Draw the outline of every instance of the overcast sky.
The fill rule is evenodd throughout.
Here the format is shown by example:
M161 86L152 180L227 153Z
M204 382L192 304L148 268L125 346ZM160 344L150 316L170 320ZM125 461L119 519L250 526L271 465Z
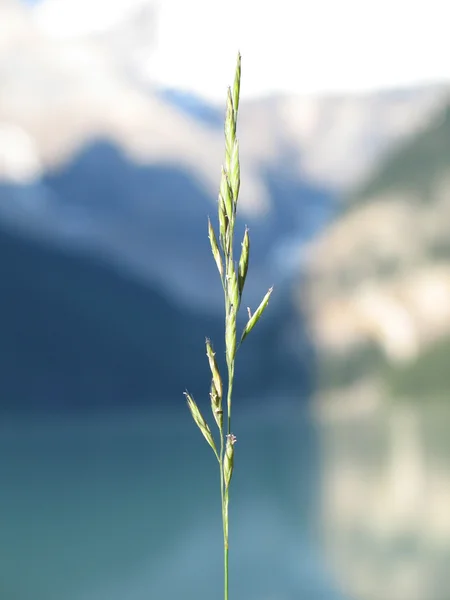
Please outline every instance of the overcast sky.
M108 28L141 5L149 2L158 6L157 43L155 53L148 59L147 72L155 83L197 93L210 100L222 102L226 85L231 82L237 49L242 52L244 74L242 95L249 97L276 91L302 93L361 91L445 80L450 82L450 67L446 0L209 0L42 0L37 8L39 22L48 31L61 36L75 35Z

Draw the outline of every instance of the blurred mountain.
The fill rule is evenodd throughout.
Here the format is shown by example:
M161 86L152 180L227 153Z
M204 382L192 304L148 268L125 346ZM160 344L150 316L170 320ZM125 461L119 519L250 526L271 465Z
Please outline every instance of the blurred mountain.
M223 155L222 107L211 106L178 90L155 90L145 73L145 59L151 60L156 12L150 3L138 0L126 6L126 16L105 21L95 14L96 32L73 32L61 36L45 15L54 0L32 9L15 0L0 0L0 225L4 249L2 256L2 354L3 402L11 406L19 395L25 404L42 403L93 404L147 401L151 398L173 398L201 372L204 381L203 336L220 337L222 299L206 235L206 216L215 218L217 192ZM270 97L242 104L239 123L242 181L238 238L248 223L252 234L251 265L245 304L254 307L271 284L277 285L269 314L254 337L252 361L243 375L242 390L255 394L277 387L308 389L314 369L309 343L291 303L291 281L297 267L297 247L310 239L328 222L342 193L361 180L391 145L420 128L449 95L446 86L438 86L352 97ZM172 365L170 350L181 340L196 340L203 366L194 366L190 345L183 350L177 372L167 384L167 367ZM124 383L133 380L134 391ZM106 314L97 307L110 306Z
M0 46L0 181L31 184L26 203L0 202L0 219L75 248L88 248L126 266L146 281L156 279L171 294L209 310L219 310L205 290L205 271L194 248L197 233L187 223L204 223L206 214L214 212L223 153L223 131L217 122L225 107L207 107L203 101L173 90L155 90L145 76L144 59L151 60L157 11L153 3L134 0L120 18L114 13L104 19L92 14L93 33L77 33L75 16L70 34L57 30L52 0L31 10L16 0L0 0L0 20L3 30ZM312 235L330 218L337 196L362 177L388 147L425 122L431 110L442 103L449 90L438 85L424 88L351 97L274 97L243 103L240 116L240 135L242 162L241 217L254 231L254 269L254 284L249 291L250 302L256 302L264 288L285 278L286 262L279 257ZM154 243L144 228L129 235L132 223L150 221L159 232L180 229L184 220L184 251L166 252L155 260ZM164 188L159 178L141 190L132 177L133 168L177 172L200 191L194 201L180 183ZM115 171L117 160L98 146L110 146L129 166L126 186L119 184L110 202L117 207L104 219L109 200L99 194L99 188L114 187L103 182ZM71 180L70 201L47 182L56 178L66 194ZM84 188L82 201L77 206L78 186ZM190 275L180 286L179 275L190 271Z
M385 156L366 183L352 195L342 215L304 252L305 275L300 291L302 308L306 311L312 338L321 356L322 388L356 401L362 406L387 398L404 398L448 399L450 386L449 358L450 352L450 104L436 113L431 123L417 132L394 151Z
M0 229L0 271L2 275L2 293L0 303L0 409L17 410L55 410L129 407L161 402L173 407L183 402L182 391L187 388L207 403L209 372L204 349L205 336L211 336L219 358L224 355L222 318L180 309L157 289L145 286L125 272L91 256L66 252L47 243L32 241L20 235ZM268 311L241 350L242 369L237 369L237 394L251 398L260 397L275 391L307 391L309 376L305 366L302 370L286 348L296 325L292 321L297 318L292 311L289 319L285 309L275 304L275 310Z
M170 105L174 106L191 117L203 122L204 124L221 131L224 126L224 111L218 107L210 104L206 101L192 93L184 92L177 89L161 89L157 91L158 96Z

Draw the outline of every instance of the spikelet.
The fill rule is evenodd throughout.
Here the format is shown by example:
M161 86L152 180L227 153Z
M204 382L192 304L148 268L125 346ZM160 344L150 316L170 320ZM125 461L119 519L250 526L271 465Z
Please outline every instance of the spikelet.
M209 218L208 219L208 236L210 240L211 248L212 253L221 278L223 278L223 266L222 259L215 234L214 229Z
M234 213L233 202L233 193L231 185L227 171L222 167L221 175L220 192L220 196L224 204L225 209L225 213L229 221L233 220Z
M238 268L238 281L239 295L242 296L243 291L248 269L249 260L250 242L248 230L246 227L242 244L242 248Z
M241 338L241 343L250 332L258 321L268 304L270 296L273 290L273 287L271 287L266 294L258 307L253 315L249 317L249 320L246 325L243 331Z
M236 438L232 433L227 436L226 448L223 466L224 474L224 478L225 488L228 488L230 483L233 471L234 465L234 445L236 442Z
M213 381L217 395L221 401L223 391L222 384L222 380L220 374L217 362L211 344L210 340L206 337L206 352L208 359Z
M237 114L239 106L240 91L241 69L241 56L238 52L235 76L233 88L232 99L234 110L234 112L235 124L237 120Z
M188 392L184 392L187 402L189 409L194 420L206 440L213 450L217 458L219 458L216 446L210 429L208 425L202 415L197 405L192 397Z
M238 279L234 265L232 263L228 265L227 282L227 292L229 300L236 310L237 313L239 306L240 298L238 282Z
M212 380L211 385L210 397L211 401L211 409L215 420L218 427L220 431L222 431L223 425L223 419L222 398L218 394L214 384L214 380Z
M239 149L239 141L235 138L231 149L229 170L228 174L230 182L232 192L233 200L233 206L234 214L236 213L238 197L240 188L240 172Z
M233 147L235 141L236 129L236 113L233 104L232 96L230 87L228 88L227 95L227 101L225 123L225 156L226 170L230 173L230 165L231 155Z

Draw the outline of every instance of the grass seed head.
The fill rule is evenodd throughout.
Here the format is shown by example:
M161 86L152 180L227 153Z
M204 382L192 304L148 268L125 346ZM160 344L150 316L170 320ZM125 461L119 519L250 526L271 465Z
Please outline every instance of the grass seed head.
M227 437L225 454L223 466L224 468L224 479L225 487L228 488L230 483L233 472L234 464L234 445L236 442L236 438L233 434L229 434Z
M213 226L208 218L208 232L213 256L220 274L225 296L225 352L228 371L228 383L226 397L228 432L225 440L223 403L225 394L214 351L209 340L206 340L206 351L212 375L210 393L211 409L220 433L220 456L217 450L211 431L193 398L188 392L185 393L189 409L195 422L215 454L220 466L225 560L224 570L225 578L225 600L228 600L228 514L229 488L234 466L234 445L237 439L230 432L232 398L236 349L237 351L236 329L237 315L246 279L249 264L250 242L248 228L245 229L239 263L234 262L234 235L237 206L240 189L240 168L239 143L236 137L236 133L240 95L241 71L241 56L238 52L233 88L228 87L224 128L225 140L225 159L221 171L221 177L218 198L219 246ZM268 304L272 289L270 288L253 315L248 308L248 320L241 337L242 342L258 321Z
M209 339L206 337L206 352L208 359L213 381L215 388L217 394L220 400L222 399L223 390L222 381L219 370L214 351L213 350Z
M228 220L230 223L232 220L234 215L233 198L233 193L231 185L229 179L227 172L222 165L221 179L220 188L220 194L223 200Z
M239 295L242 296L243 291L248 269L250 245L249 232L248 228L246 227L242 244L242 248L239 262L238 271L238 281Z
M268 304L271 294L273 290L273 287L271 287L266 294L258 307L253 315L249 319L245 327L241 337L241 343L245 338L250 332L258 321Z
M222 399L219 395L216 389L214 384L214 380L212 380L211 385L210 397L211 401L211 407L214 418L219 429L222 431L223 423L223 418Z
M238 282L238 278L236 274L235 266L231 263L228 267L228 273L227 290L229 299L235 308L236 313L239 307L240 298Z
M237 60L233 90L232 97L233 105L235 113L235 119L236 121L236 116L239 106L240 91L241 71L241 56L238 52Z
M184 394L186 398L189 409L194 420L203 435L208 443L211 447L216 455L218 457L217 449L210 429L208 425L202 415L197 405L191 395L187 391Z
M223 278L223 266L222 259L215 234L214 229L209 218L208 219L208 236L210 241L212 253L221 278Z
M225 122L225 143L226 165L227 170L230 171L230 163L231 155L235 139L236 130L235 109L233 105L231 90L232 89L228 88L227 99L226 113Z
M219 192L218 203L219 230L220 243L223 251L225 252L226 246L226 239L228 227L228 219L226 215L226 208L223 200Z
M239 143L237 138L235 138L234 141L230 157L229 177L232 191L233 199L233 203L234 213L236 213L238 197L240 188L240 172L239 149Z

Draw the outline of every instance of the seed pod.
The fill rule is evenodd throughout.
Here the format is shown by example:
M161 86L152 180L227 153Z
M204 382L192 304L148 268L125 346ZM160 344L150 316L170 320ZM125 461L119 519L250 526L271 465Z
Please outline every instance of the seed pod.
M211 431L208 425L203 417L200 412L197 405L192 397L188 392L184 392L185 397L186 397L189 409L194 420L204 437L215 453L216 457L218 457L218 453L215 444Z
M258 307L253 315L251 316L244 329L241 338L241 343L252 329L261 316L267 306L271 294L273 290L273 287L271 287L266 294Z
M215 358L215 353L214 353L209 339L206 337L206 353L207 355L215 389L220 399L222 398L222 382L217 362Z
M238 280L239 294L241 297L243 291L247 273L248 269L250 244L248 228L246 227L242 244L242 248L239 262L238 271Z
M211 386L210 396L211 402L211 407L213 415L219 430L222 430L223 424L223 419L222 398L218 394L212 379Z
M226 447L223 468L224 466L224 478L225 488L228 488L230 483L233 471L234 463L234 445L236 442L236 438L233 434L229 434L227 437Z
M214 230L211 223L210 219L208 217L208 234L210 241L212 253L221 278L223 277L223 267L222 260Z

